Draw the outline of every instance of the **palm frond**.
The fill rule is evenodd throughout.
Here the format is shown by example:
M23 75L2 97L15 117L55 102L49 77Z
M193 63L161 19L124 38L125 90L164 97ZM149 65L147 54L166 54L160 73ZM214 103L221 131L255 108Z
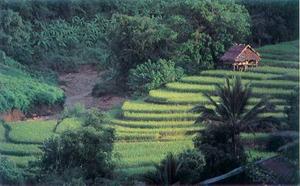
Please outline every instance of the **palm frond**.
M270 128L276 129L277 128L275 127L280 125L280 121L274 117L272 116L269 116L265 117L258 117L254 119L249 120L242 125L243 127L244 128L252 130L252 132L254 132L253 127L257 127L260 126L265 125Z
M206 107L202 105L198 104L200 105L197 105L188 111L188 112L199 113L206 109Z
M216 107L218 107L218 103L214 100L211 98L211 96L206 93L202 94L208 99L210 103Z
M223 119L222 116L218 115L215 111L214 109L205 108L197 119L196 118L195 124L198 124L203 122L206 121L220 122L224 120Z
M246 123L244 122L249 121L257 118L259 114L260 114L272 111L275 107L272 103L269 102L267 98L263 98L244 115L240 121L242 123Z

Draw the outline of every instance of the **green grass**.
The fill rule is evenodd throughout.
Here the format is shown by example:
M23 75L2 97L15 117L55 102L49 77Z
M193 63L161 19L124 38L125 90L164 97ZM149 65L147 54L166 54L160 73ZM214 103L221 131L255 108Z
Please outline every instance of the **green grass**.
M135 176L140 174L141 173L152 171L156 170L155 169L153 165L149 165L151 166L142 166L136 167L120 168L116 169L117 174L118 173L121 173L121 175L127 175L127 176L132 178L132 176Z
M136 120L195 120L195 119L198 115L199 114L189 113L149 113L131 112L125 111L123 114L123 115L125 119Z
M283 60L267 59L262 59L260 63L261 66L270 66L275 67L292 68L299 68L299 62L297 61L291 61Z
M182 141L160 142L150 142L152 141L146 142L142 142L120 143L116 143L115 146L114 151L119 154L118 167L122 168L125 167L137 167L151 165L154 163L158 163L162 158L164 158L167 153L170 152L178 153L188 148L192 148L192 144L191 140L180 140Z
M68 118L64 120L57 128L56 132L59 133L60 133L66 130L73 130L80 127L81 125L81 121L77 120L79 119L73 118Z
M269 54L286 55L299 55L299 40L295 40L295 41L282 42L277 44L271 45L266 45L257 49L260 53L264 54L268 53ZM287 59L289 58L288 56Z
M205 85L210 85L212 86L218 84L224 84L225 80L224 78L209 77L193 76L187 76L189 77L185 77L179 82L170 83L166 84L166 87L173 89L188 89L201 90L200 86L201 88ZM245 80L245 79L241 81L244 83L251 83L252 88L253 87L260 87L264 88L268 87L273 88L286 88L291 89L297 86L297 82L290 81L286 80L263 80L265 81L257 80Z
M251 141L267 141L269 139L270 135L269 133L243 133L241 134L241 138L242 140Z
M261 73L265 74L269 73L270 74L287 74L295 76L293 77L297 77L299 76L299 72L298 69L287 68L277 67L266 66L262 66L262 67L255 68L248 70L251 72Z
M184 112L192 108L192 106L186 105L166 105L150 103L141 102L131 101L125 101L122 107L122 110L126 111L145 112L159 112L157 113L164 112Z
M259 159L262 159L274 156L278 154L279 153L273 152L264 151L260 150L252 149L248 149L246 152L248 156L248 157L247 161L250 162L255 161Z
M186 132L200 130L204 127L198 125L194 125L194 126L186 128L167 127L161 128L132 128L128 127L116 126L114 127L118 134L119 133L123 133L128 134L128 133L139 134L160 134L162 135L171 133L172 134L176 134L180 133L185 134Z
M203 91L196 90L194 85L191 90L190 88L189 90L186 86L185 89L176 89L177 92L175 92L175 89L165 89L151 90L149 94L149 95L151 99L149 100L155 101L158 103L163 103L184 104L182 103L189 104L187 103L193 104L198 103L205 104L209 101L207 99L203 94L203 93L207 93L214 94L214 93L213 89L208 87L214 87L210 85L206 86L201 88L202 90ZM256 87L252 88L254 97L259 98L266 96L270 96L272 98L284 99L291 95L292 89L267 88L259 88ZM207 91L204 91L205 88L207 88ZM181 91L183 92L178 92Z
M14 122L10 124L12 130L9 135L11 141L17 143L41 144L45 140L51 137L55 134L52 132L56 123L53 119L48 121L34 121L18 122Z
M281 75L277 74L267 74L251 72L242 72L238 71L222 70L208 70L210 71L205 71L201 72L200 76L217 77L228 77L239 76L243 78L241 79L258 80L263 80L270 79L278 77L281 77Z
M194 123L194 121L146 121L148 120L143 121L125 120L120 120L116 119L111 121L113 125L114 124L120 126L125 126L135 128L156 128L173 127L189 127L193 125Z

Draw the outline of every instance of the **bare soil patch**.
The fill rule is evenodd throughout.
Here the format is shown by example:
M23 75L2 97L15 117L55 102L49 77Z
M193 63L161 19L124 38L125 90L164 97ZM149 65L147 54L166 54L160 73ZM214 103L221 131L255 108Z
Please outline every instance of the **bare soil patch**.
M59 79L60 83L60 87L65 91L66 97L64 107L68 108L73 107L77 102L83 105L87 108L97 108L101 110L108 110L118 105L122 104L125 99L125 96L112 95L108 95L100 97L92 97L92 90L97 82L101 81L101 76L104 72L98 72L95 66L89 65L84 65L76 72L60 74Z
M0 118L4 120L6 122L10 122L24 120L25 118L25 116L22 111L21 111L17 109L13 109L13 110L1 113L0 114Z

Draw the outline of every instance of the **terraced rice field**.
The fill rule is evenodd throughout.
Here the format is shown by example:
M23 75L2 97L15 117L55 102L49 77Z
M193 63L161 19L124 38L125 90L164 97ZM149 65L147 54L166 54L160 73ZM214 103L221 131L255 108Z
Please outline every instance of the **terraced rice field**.
M225 76L241 75L244 83L251 82L254 97L250 101L250 105L257 103L262 97L267 96L271 97L271 101L277 106L276 111L268 114L276 117L283 122L287 119L283 111L287 104L286 100L292 90L298 83L299 76L298 71L299 64L298 41L294 41L275 45L270 45L258 49L261 54L263 59L259 67L246 72L235 72L227 70L215 70L203 71L197 76L191 76L183 77L180 81L166 84L165 86L157 90L150 91L148 96L142 100L130 100L126 101L121 108L121 114L117 114L111 120L109 124L116 129L117 141L114 149L118 172L124 172L129 175L142 173L153 168L153 163L157 163L169 152L178 153L187 148L193 148L192 139L196 132L203 129L204 126L193 124L197 115L187 112L198 103L209 106L208 101L203 94L206 93L213 93L216 84L223 84ZM20 166L25 166L28 161L34 159L36 155L40 153L38 146L47 138L56 135L52 131L56 121L30 121L26 122L9 123L10 129L6 129L0 124L0 154L7 156L14 161ZM69 118L58 130L58 132L68 129L76 128L80 123ZM275 153L269 152L262 152L252 149L248 149L253 158L272 155ZM242 134L243 140L253 140L253 135L247 134ZM254 136L258 140L265 140L268 134L261 134Z
M251 106L258 102L263 96L268 96L276 106L275 112L265 114L274 116L283 122L287 119L283 109L287 106L287 98L298 84L298 80L299 76L298 71L299 64L298 51L298 41L294 41L277 45L270 45L258 49L261 54L263 59L259 67L250 70L246 72L237 72L226 70L215 70L203 71L200 75L183 77L180 81L169 83L157 90L150 91L148 97L143 100L129 100L124 103L122 107L122 116L112 120L111 124L116 127L117 135L120 142L116 144L116 151L120 153L119 169L127 173L132 174L139 173L152 168L151 162L158 162L168 152L179 152L186 148L192 148L192 139L195 132L203 129L203 126L198 126L193 124L197 115L187 112L194 106L199 103L210 107L203 93L213 93L215 89L215 84L223 84L226 76L231 77L236 75L240 75L245 83L250 83L253 88L253 97L250 101ZM269 156L275 154L272 152L263 152L253 149L248 149L252 159L259 157ZM242 134L243 140L252 140L256 138L261 141L265 140L268 134L259 134L254 137L250 134ZM285 57L280 57L285 54Z
M27 161L34 160L40 153L39 147L46 139L56 135L65 130L77 128L81 124L77 119L69 118L64 120L58 128L56 133L53 132L53 129L57 121L51 120L45 121L31 120L27 121L13 122L6 125L0 124L0 155L5 156L14 161L18 166L23 167L29 162Z

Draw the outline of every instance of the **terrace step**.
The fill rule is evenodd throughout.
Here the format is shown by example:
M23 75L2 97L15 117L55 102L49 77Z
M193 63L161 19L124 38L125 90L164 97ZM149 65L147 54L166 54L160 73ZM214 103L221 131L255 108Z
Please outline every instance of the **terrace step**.
M110 122L113 124L119 126L125 126L135 128L157 128L174 127L179 128L190 127L194 125L194 121L135 121L127 120L129 121L115 119Z
M122 109L123 111L140 112L162 113L178 113L185 112L193 108L193 106L189 105L177 105L173 104L173 105L160 104L154 103L141 102L131 101L127 101L123 104Z
M0 154L5 155L22 156L26 156L37 155L41 153L41 151L38 147L37 145L33 145L19 144L10 143L6 142L2 142L1 144L0 142Z
M265 58L261 60L260 65L263 66L271 66L285 68L294 68L299 69L299 62L297 61L289 61L281 60L269 59Z
M166 87L173 88L177 87L179 88L188 87L201 90L202 89L198 86L206 87L208 85L215 87L217 87L214 85L220 84L224 84L225 80L224 78L209 77L203 78L200 76L189 76L183 78L178 82L170 83L166 84ZM255 87L257 88L259 87L264 88L268 87L273 88L285 88L292 89L299 84L297 82L293 82L286 80L263 80L265 81L257 80L242 80L243 83L251 83L251 87Z
M207 71L200 72L202 73L199 75L205 78L206 77L224 77L222 78L228 77L239 76L243 79L254 80L263 80L272 79L278 77L276 78L283 76L279 74L265 73L267 74L252 72L245 72L226 70L209 70Z
M200 114L190 113L141 113L131 112L125 111L123 114L124 119L127 120L149 120L153 121L166 120L195 120L198 116Z
M177 87L172 88L168 87L167 89L162 89L152 90L149 92L149 96L152 97L161 99L174 100L178 99L182 100L186 99L195 100L205 100L206 98L203 94L203 93L207 93L212 94L216 96L216 93L215 93L213 88L211 87L199 88L202 90L188 89L188 87L183 88ZM253 97L258 98L264 97L268 96L274 98L285 99L289 96L290 96L293 90L291 89L266 88L257 88L256 87L252 88L253 92L252 93Z
M192 108L196 105L201 104L206 105L211 104L207 101L209 100L190 100L188 97L187 99L183 98L174 98L171 100L156 98L152 97L148 97L145 101L147 103L157 104L164 105L168 105L173 106L171 105L184 106L189 106ZM154 111L150 110L141 111L133 110L129 110L127 111L131 111L143 113L181 113L188 112L188 110L176 111L167 111L163 110L159 111L159 110ZM271 102L277 106L287 106L287 101L283 99L271 99L270 102ZM259 99L255 99L256 100L252 100L251 99L249 104L252 106L258 103Z

